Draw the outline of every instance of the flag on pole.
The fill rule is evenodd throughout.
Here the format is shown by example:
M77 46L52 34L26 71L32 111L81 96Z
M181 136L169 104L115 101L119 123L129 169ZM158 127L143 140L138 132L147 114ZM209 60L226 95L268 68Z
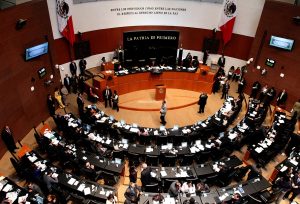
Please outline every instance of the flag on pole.
M70 13L70 11L68 3L65 2L65 0L57 0L57 11L58 27L60 32L69 42L72 46L73 46L75 39L74 30L73 25L72 16Z
M236 0L225 0L225 4L223 10L219 27L222 32L224 45L225 45L229 42L231 38L234 25L237 14L237 7Z

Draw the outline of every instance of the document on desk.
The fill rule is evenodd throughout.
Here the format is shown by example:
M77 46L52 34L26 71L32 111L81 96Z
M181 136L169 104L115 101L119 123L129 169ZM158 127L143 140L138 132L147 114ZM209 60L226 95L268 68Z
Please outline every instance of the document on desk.
M52 176L53 178L57 178L58 176L58 174L57 173L53 173Z
M152 152L153 152L153 148L151 147L147 147L146 150L147 153Z
M27 196L28 198L28 194L25 195L18 198L18 203L22 203L26 202Z
M293 159L289 161L291 162L291 163L296 166L298 165L298 162Z
M256 148L255 149L255 150L257 153L261 153L264 149L262 147L258 147Z
M280 170L282 172L286 171L288 168L287 166L283 166Z
M167 175L166 171L160 171L161 176L163 177L167 176Z
M80 185L77 190L81 192L84 191L85 187L85 184L80 184Z
M152 172L150 173L151 177L156 177L157 174L154 172Z
M107 138L106 144L110 144L112 140L108 139Z
M12 192L6 193L6 198L12 201L11 203L14 203L18 196L18 193L14 191Z
M8 184L6 185L5 186L2 190L4 192L8 192L12 190L12 185Z
M89 195L91 192L90 187L88 187L84 189L84 195Z
M68 181L68 184L73 185L76 181L76 179L72 178Z

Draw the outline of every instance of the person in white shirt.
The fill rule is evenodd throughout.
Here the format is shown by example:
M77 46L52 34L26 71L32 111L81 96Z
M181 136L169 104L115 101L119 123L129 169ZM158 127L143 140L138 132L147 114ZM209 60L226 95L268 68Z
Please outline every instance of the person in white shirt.
M118 203L118 201L117 197L112 194L109 194L106 201L106 204L114 204Z
M167 112L166 100L165 102L165 99L162 103L162 105L160 111L160 116L161 122L160 123L164 125L166 124L165 117L165 116Z
M118 112L119 112L119 108L118 104L119 100L119 97L116 90L114 90L114 93L112 99L113 105L112 109L116 109L117 111Z
M187 193L186 194L191 196L196 195L196 189L194 183L193 185L191 181L186 181L188 182L184 182L182 185L181 190L183 193Z

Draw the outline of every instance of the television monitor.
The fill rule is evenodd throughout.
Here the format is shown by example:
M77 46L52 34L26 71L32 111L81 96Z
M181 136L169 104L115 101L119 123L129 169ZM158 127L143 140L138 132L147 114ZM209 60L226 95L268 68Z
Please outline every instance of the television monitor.
M27 61L34 58L38 57L47 53L48 53L48 42L47 42L40 44L33 47L27 48L25 51L25 60Z
M279 48L290 51L292 50L294 42L294 40L280 37L275 36L271 36L270 42L270 46L271 46Z
M46 74L46 70L43 66L43 68L40 68L38 71L38 75L41 80Z
M268 58L267 58L265 62L265 66L266 65L270 67L274 67L275 65L275 60Z

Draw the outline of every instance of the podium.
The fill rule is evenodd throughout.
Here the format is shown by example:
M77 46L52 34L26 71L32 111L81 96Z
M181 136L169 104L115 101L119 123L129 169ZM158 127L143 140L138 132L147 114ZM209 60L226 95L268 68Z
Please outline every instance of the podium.
M156 85L155 100L164 100L166 95L166 86L162 85Z

